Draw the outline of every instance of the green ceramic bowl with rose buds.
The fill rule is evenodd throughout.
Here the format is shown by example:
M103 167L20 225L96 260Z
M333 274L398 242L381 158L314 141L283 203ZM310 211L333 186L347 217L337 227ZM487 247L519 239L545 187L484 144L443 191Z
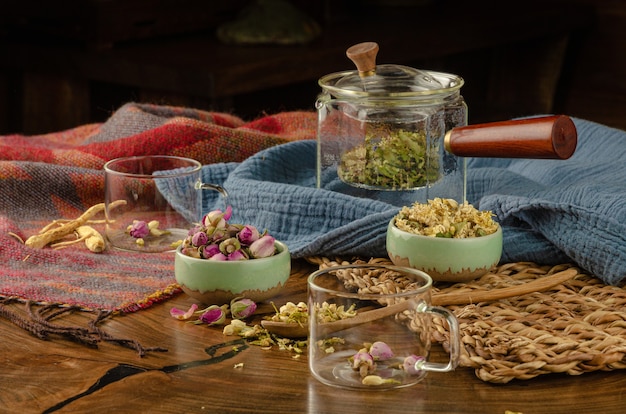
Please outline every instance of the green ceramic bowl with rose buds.
M291 270L291 259L289 251L286 245L279 241L274 241L277 253L272 256L250 260L226 261L215 261L191 257L182 253L182 245L177 248L175 255L175 277L177 282L186 294L206 305L221 304L229 303L233 299L237 297L244 297L259 302L267 300L277 295L284 287L289 277Z

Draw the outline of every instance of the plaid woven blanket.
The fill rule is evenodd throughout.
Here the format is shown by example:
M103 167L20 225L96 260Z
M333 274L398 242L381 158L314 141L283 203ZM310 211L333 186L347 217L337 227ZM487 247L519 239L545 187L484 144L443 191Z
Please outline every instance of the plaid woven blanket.
M90 206L103 202L104 173L102 169L105 162L116 157L149 154L185 156L209 164L220 162L239 162L263 149L290 141L314 138L317 124L315 113L294 112L262 117L250 123L230 114L207 112L185 108L129 103L118 109L105 123L82 126L66 131L36 136L10 135L0 137L0 298L77 306L84 309L130 312L147 307L178 292L173 273L173 254L146 254L107 250L99 254L91 253L81 244L63 249L31 249L20 242L37 232L52 220L65 218L74 219Z

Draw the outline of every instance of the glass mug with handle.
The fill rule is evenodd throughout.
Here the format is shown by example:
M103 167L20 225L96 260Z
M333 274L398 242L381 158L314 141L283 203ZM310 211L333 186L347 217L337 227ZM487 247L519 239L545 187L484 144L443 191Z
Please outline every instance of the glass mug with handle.
M223 198L226 206L227 192L222 186L202 182L201 172L202 166L198 161L184 157L153 155L115 158L104 165L105 175L105 200L106 238L112 247L123 250L142 252L162 252L175 250L177 242L184 239L192 227L201 220L204 189L215 191Z
M383 264L354 264L321 269L311 274L308 280L309 341L309 366L313 376L324 384L350 389L385 389L411 386L421 381L429 371L445 372L454 370L458 364L460 352L460 339L457 319L448 309L431 305L432 278L420 270ZM449 328L449 359L446 363L430 361L430 354L433 317L444 318Z

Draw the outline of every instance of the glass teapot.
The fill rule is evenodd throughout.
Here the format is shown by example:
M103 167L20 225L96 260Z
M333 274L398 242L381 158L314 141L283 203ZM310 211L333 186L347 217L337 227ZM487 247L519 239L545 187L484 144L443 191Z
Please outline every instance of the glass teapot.
M452 198L462 203L465 199L465 160L444 150L444 134L455 127L467 125L467 106L460 92L465 80L457 75L416 69L407 66L386 64L377 66L375 62L378 46L375 42L365 42L349 48L347 54L357 66L357 70L329 74L319 80L322 91L317 100L318 124L317 187L357 196L376 199L398 205L410 204L416 201L424 202L433 197Z
M466 157L534 158L567 159L574 153L577 143L577 132L573 121L565 115L554 115L467 126L467 106L459 91L464 83L462 77L452 74L416 69L400 65L375 65L378 46L374 41L354 45L346 51L358 70L333 73L319 79L322 90L316 102L318 114L317 159L317 187L360 197L375 199L399 206L409 205L416 202L425 203L434 197L451 198L461 203L466 201Z

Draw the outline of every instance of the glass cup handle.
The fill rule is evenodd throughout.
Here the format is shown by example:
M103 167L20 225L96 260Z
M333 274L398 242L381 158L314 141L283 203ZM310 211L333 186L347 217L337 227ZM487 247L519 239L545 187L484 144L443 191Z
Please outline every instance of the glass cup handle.
M222 197L226 198L228 197L228 193L225 188L219 185L215 184L208 183L204 183L200 181L197 181L195 185L195 189L198 190L214 190L219 192L222 196Z
M222 199L224 206L228 206L228 194L227 190L223 187L217 184L208 183L204 183L199 180L195 183L195 190L201 191L202 190L210 190L217 191L220 195Z
M452 312L442 307L434 306L428 306L423 303L423 308L419 311L440 317L446 320L448 324L450 337L449 344L449 360L447 364L443 363L429 362L420 358L415 364L415 369L420 370L436 372L446 372L454 370L458 365L460 354L460 338L458 321Z

